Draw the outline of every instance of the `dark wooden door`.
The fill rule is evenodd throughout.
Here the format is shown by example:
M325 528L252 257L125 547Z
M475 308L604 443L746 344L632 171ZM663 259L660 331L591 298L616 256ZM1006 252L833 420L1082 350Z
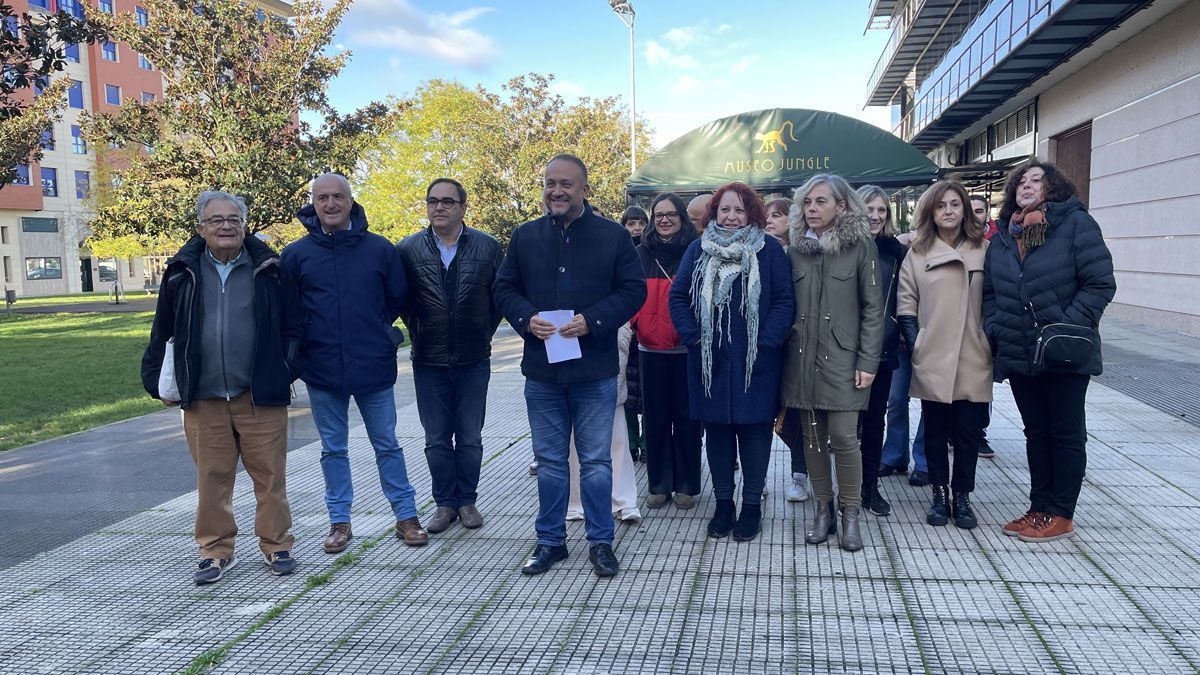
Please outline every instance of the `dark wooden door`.
M1079 198L1085 206L1089 204L1092 130L1092 124L1089 122L1054 137L1057 142L1056 159L1055 163L1065 176L1075 184Z

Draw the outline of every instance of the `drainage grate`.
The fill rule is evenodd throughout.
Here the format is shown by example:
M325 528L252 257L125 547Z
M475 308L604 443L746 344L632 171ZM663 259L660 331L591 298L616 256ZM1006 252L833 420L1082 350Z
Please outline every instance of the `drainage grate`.
M1105 344L1103 348L1104 362L1104 373L1095 380L1099 383L1128 395L1155 408L1196 426L1200 426L1200 367L1197 363L1149 357L1141 353Z

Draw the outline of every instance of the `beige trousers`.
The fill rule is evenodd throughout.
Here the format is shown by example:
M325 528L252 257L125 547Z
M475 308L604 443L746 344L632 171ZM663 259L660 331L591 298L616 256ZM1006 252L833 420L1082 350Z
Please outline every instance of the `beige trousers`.
M183 426L190 453L196 465L199 498L195 524L195 537L202 558L228 559L233 557L235 537L238 531L233 514L232 499L239 456L253 483L256 500L255 530L263 555L292 549L294 538L289 532L292 523L285 485L287 438L287 408L283 406L252 406L250 393L246 392L230 400L210 399L196 401L183 411Z
M816 500L827 502L833 498L833 478L830 457L831 452L836 469L839 503L842 508L861 506L861 490L863 467L857 432L859 411L844 411L800 410L805 446L805 457Z
M612 461L612 513L622 519L632 516L641 518L637 505L637 487L635 470L629 448L628 434L623 405L618 405L614 416L611 451ZM583 519L583 511L580 490L580 471L573 436L570 444L569 461L570 493L567 513L569 520Z

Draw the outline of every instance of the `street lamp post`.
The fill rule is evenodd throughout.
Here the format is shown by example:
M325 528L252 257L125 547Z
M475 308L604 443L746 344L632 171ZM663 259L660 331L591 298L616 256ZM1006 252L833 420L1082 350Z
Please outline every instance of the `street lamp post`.
M631 174L635 172L637 167L636 158L636 97L634 65L635 61L634 40L634 24L635 12L631 2L620 0L609 0L610 7L618 17L629 29L630 41L629 45L630 53L630 87L631 109L630 124Z

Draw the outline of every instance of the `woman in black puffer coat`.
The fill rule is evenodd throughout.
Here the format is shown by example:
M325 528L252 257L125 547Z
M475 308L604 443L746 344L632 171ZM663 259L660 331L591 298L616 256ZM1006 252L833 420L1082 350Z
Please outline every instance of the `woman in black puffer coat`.
M1091 376L1101 374L1102 364L1098 326L1104 310L1114 296L1116 287L1111 256L1104 242L1100 228L1077 197L1075 188L1054 165L1033 159L1014 170L1006 183L998 231L992 238L984 266L983 314L984 330L992 345L994 381L1008 379L1024 425L1031 484L1029 511L1003 526L1004 533L1033 543L1072 536L1074 512L1086 467L1085 395ZM1036 362L1039 326L1055 323L1091 328L1091 359L1074 367L1042 368Z

